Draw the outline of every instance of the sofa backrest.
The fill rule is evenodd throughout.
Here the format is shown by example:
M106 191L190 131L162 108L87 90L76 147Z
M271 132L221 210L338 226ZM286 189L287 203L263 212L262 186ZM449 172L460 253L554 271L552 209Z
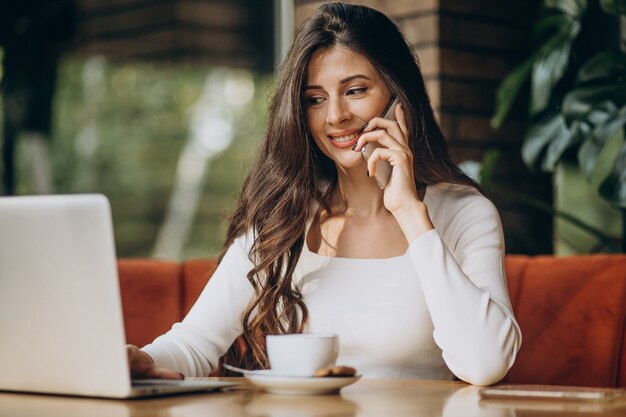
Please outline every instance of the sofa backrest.
M549 256L530 257L509 255L506 260L509 289L514 311L523 335L522 347L514 365L504 381L514 383L532 383L589 386L626 386L625 318L626 314L626 255L582 255L565 258Z
M158 336L168 331L173 324L181 320L191 308L193 304L217 267L216 259L192 260L181 263L165 261L138 259L120 259L118 263L121 297L127 343L133 344L141 347L151 342Z
M118 260L118 270L126 338L127 342L141 347L150 342L157 336L169 330L173 323L180 321L182 314L182 303L183 293L181 269L180 264L176 262L171 262L137 259Z
M531 257L509 254L506 258L507 278L512 305L523 334L523 342L515 364L503 382L512 383L530 383L585 386L626 386L626 255L587 255L565 258L547 256ZM212 275L217 265L214 259L188 261L181 263L146 260L122 260L118 262L127 341L142 347L170 328L173 323L180 321L189 310Z

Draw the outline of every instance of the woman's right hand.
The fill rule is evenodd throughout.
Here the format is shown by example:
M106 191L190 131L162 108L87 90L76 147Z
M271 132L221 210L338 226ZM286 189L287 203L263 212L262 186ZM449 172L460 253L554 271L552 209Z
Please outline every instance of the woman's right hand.
M156 367L155 363L151 356L141 350L136 346L128 344L127 347L128 360L132 378L141 379L151 378L174 379L180 380L184 379L184 375L182 374L168 369Z

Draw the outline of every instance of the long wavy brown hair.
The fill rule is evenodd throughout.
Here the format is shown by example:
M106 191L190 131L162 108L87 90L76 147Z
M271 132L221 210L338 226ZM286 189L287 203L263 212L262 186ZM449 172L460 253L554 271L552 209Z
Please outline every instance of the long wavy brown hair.
M440 182L451 182L475 186L474 182L462 173L450 160L445 140L434 117L416 55L399 30L384 14L368 7L339 3L329 3L323 5L303 24L278 72L274 93L269 107L267 125L260 151L243 186L228 230L224 251L241 235L252 231L254 240L248 256L255 266L246 276L256 292L242 317L243 333L223 359L229 363L248 368L268 368L264 338L266 334L303 332L309 314L301 294L291 281L305 242L305 230L314 201L331 213L327 201L337 185L336 165L317 148L307 129L303 93L307 64L313 53L320 49L340 45L367 57L382 75L389 88L404 106L408 126L410 147L414 157L414 177L418 188Z

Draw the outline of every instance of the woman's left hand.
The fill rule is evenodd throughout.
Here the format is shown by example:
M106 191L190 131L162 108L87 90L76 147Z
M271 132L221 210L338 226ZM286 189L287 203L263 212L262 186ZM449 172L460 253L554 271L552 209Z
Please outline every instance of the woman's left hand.
M393 213L408 205L412 205L420 201L417 192L413 174L413 156L408 144L408 130L404 111L401 104L397 104L394 110L396 121L386 119L378 117L371 120L361 136L355 150L360 152L364 144L371 142L378 142L379 146L371 155L367 163L367 167L370 178L375 175L378 162L382 160L389 162L392 167L392 173L389 184L384 190L384 204L386 209Z

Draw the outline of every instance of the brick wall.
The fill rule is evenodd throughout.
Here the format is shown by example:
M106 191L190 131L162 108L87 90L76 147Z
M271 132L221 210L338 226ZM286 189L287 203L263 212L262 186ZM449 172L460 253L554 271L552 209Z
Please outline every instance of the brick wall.
M501 156L495 170L495 179L501 188L514 190L551 202L551 177L531 175L521 160L520 151L524 128L523 109L518 108L499 131L490 128L489 121L493 113L495 93L498 84L521 59L528 49L530 22L538 4L537 0L367 0L362 1L347 1L376 8L393 19L416 50L431 99L442 129L449 142L451 155L456 163L469 159L481 160L485 151L498 150ZM500 210L505 230L508 252L527 253L551 253L552 220L550 215L532 209L518 199L505 196L503 192L492 191L489 195ZM296 0L296 25L300 25L324 1Z

